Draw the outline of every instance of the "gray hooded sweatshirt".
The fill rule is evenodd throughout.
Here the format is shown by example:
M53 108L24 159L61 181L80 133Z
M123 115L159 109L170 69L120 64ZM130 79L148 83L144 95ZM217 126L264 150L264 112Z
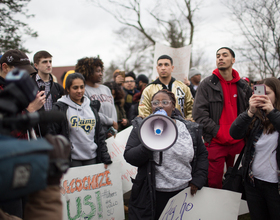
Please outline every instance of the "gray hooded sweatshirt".
M77 160L87 160L95 158L97 155L96 153L97 145L94 141L95 132L96 120L95 116L90 106L90 100L86 96L82 97L84 98L82 105L79 105L72 101L68 95L63 95L58 101L62 102L68 105L69 107L67 110L66 115L69 127L69 138L72 145L71 158Z

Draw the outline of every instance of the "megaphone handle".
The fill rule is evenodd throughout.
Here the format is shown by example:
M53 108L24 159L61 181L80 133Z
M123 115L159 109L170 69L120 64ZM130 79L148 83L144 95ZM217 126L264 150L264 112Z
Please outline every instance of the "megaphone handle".
M159 166L161 166L162 165L163 153L161 150L160 152L159 159L160 157L159 162Z
M157 164L155 165L161 166L162 165L163 153L161 150L159 153L159 163L156 163L155 159L154 162Z

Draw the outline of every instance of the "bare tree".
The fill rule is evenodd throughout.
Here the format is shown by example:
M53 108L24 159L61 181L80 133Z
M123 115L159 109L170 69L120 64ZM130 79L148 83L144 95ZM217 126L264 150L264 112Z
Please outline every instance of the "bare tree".
M3 1L0 1L0 53L4 53L6 51L10 49L17 49L21 50L25 52L31 52L23 46L24 41L23 40L23 36L37 37L39 35L35 31L30 28L27 23L25 23L18 19L17 18L21 15L27 18L33 17L35 15L29 15L26 8L30 0L7 0Z
M154 46L156 42L168 43L172 47L181 47L193 43L194 29L195 28L194 21L194 13L198 10L202 0L175 0L171 2L166 0L158 0L154 2L154 6L150 1L146 7L144 2L140 0L92 0L95 6L99 7L110 14L120 23L131 32L139 38L142 35L140 44L138 39L133 41L129 37L125 39L125 43L129 44L127 57L124 60L124 69L127 69L128 61L135 60L133 68L129 67L131 69L138 69L142 66L140 62L147 59L147 55L146 51L154 50ZM123 35L123 32L119 31L119 36ZM146 63L152 64L152 61ZM151 55L150 52L147 54Z
M240 27L241 33L245 38L245 44L237 48L245 58L253 64L255 72L260 74L261 78L265 78L271 76L278 77L280 73L280 0L249 0L245 1L241 0L229 0L227 6L232 12L236 21Z
M117 65L113 62L115 61L111 61L110 64L110 66L109 67L105 69L105 71L103 75L103 82L113 81L113 74L116 69L119 69Z

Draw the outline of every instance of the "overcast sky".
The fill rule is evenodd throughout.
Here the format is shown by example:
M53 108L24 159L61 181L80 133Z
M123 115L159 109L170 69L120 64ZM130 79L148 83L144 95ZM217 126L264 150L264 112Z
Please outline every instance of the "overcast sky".
M40 50L46 50L53 55L53 66L64 66L75 65L78 59L87 56L94 56L99 55L104 62L106 68L112 60L116 59L124 47L116 38L113 31L118 29L121 25L110 15L101 9L96 7L88 0L50 0L46 1L36 0L31 0L27 7L30 14L34 14L36 17L30 18L26 21L32 29L38 32L38 38L33 39L27 38L24 46L33 52L28 55L32 61L34 53ZM199 16L201 20L200 26L196 30L194 41L197 47L204 49L206 52L206 56L215 67L215 53L218 48L224 46L232 47L233 41L233 35L229 34L226 30L229 26L230 21L227 10L222 4L220 0L212 0L210 1L205 1L207 5L200 11Z

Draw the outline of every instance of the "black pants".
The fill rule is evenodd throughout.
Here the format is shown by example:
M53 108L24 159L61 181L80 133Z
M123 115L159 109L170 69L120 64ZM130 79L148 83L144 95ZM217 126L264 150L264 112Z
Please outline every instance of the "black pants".
M251 186L246 180L245 183L245 190L247 201L248 206L250 213L251 219L254 220L280 220L280 196L278 192L278 188L277 183L271 183L260 180L255 178L255 187Z
M75 167L89 165L95 164L97 163L97 159L95 158L88 160L76 160L72 159L70 165L70 167Z
M156 203L155 216L155 220L158 220L161 214L169 200L171 198L176 195L183 190L182 188L182 190L171 192L164 192L156 191Z

